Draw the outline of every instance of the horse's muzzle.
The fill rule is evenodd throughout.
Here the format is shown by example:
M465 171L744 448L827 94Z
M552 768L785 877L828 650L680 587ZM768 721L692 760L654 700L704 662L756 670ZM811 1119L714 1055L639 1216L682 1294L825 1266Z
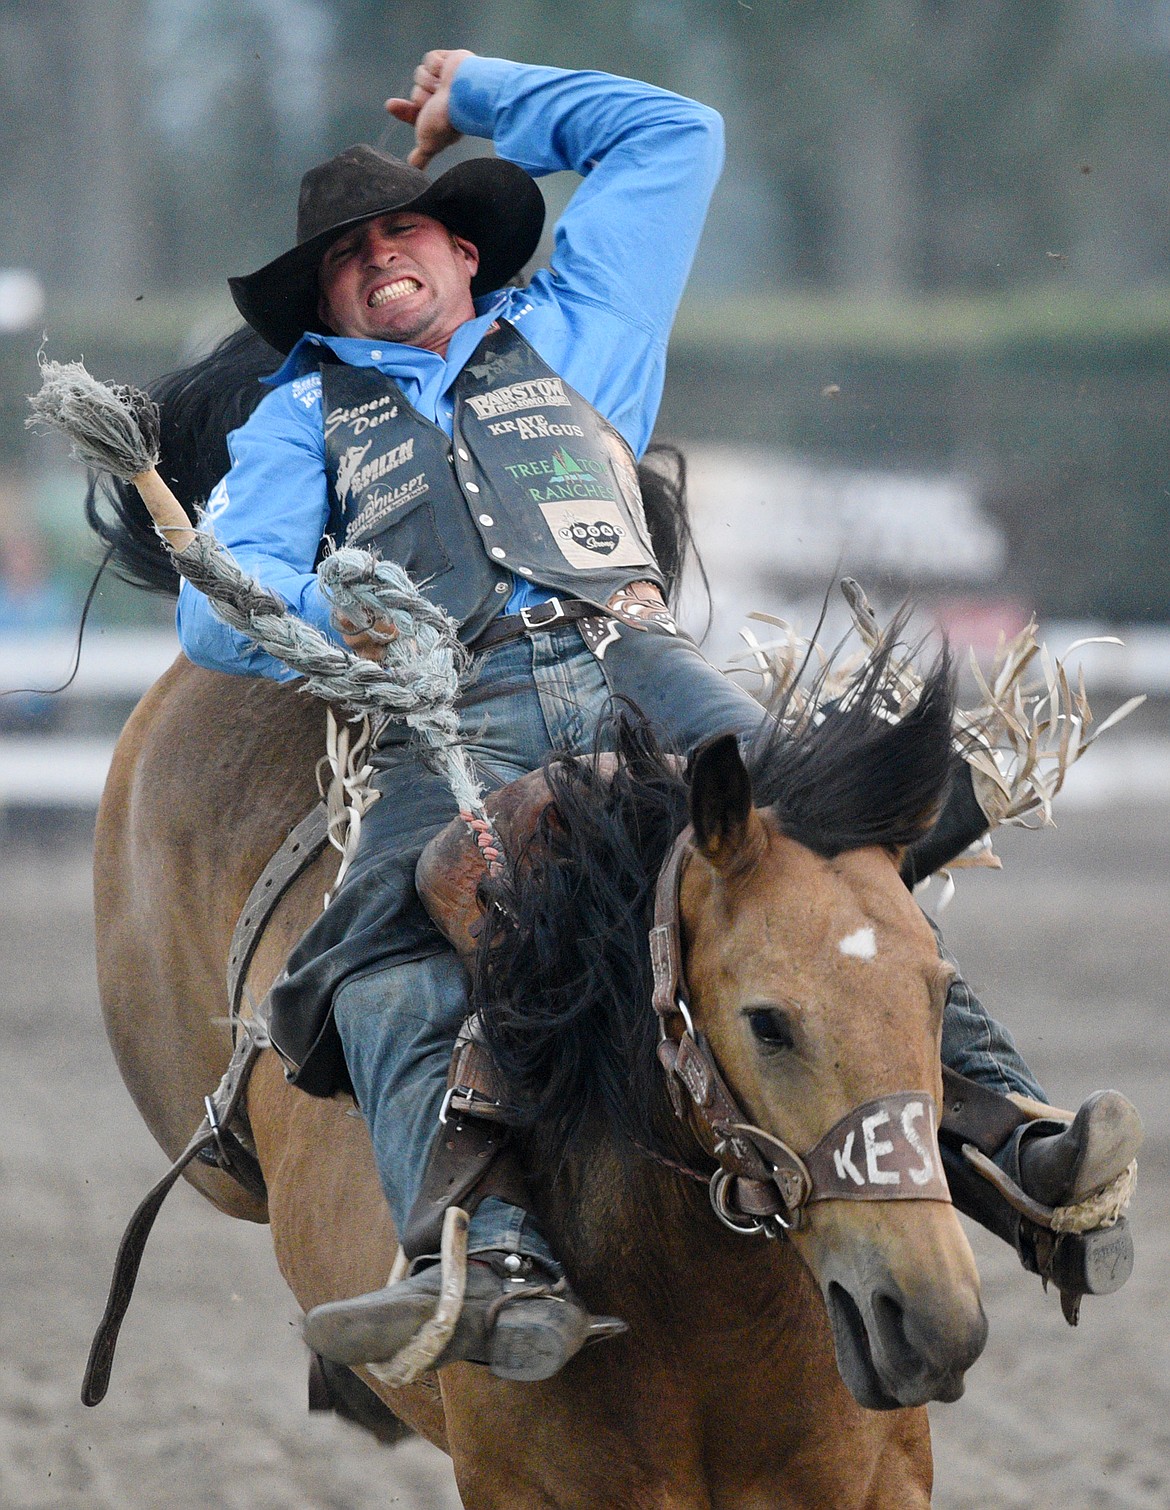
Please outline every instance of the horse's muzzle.
M935 1222L880 1224L900 1229L901 1243L881 1242L878 1229L850 1244L839 1230L830 1246L817 1244L823 1262L809 1256L826 1301L840 1375L857 1402L870 1409L889 1409L956 1400L963 1394L965 1372L981 1354L987 1338L987 1324L980 1299L978 1279L968 1244L951 1209L940 1205Z

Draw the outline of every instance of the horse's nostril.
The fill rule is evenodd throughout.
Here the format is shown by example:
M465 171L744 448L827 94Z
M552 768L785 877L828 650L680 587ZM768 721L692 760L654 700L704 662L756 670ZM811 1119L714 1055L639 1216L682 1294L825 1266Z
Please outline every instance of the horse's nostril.
M974 1316L962 1319L956 1315L935 1314L930 1308L906 1307L900 1292L878 1292L873 1296L871 1307L873 1326L885 1358L903 1378L945 1374L953 1376L957 1386L956 1399L961 1390L961 1376L982 1351L986 1338L986 1321L980 1306Z
M913 1344L907 1334L905 1310L901 1298L896 1294L877 1293L873 1298L872 1309L875 1327L880 1335L884 1354L900 1376L909 1376L922 1368L924 1360L920 1349Z
M858 1350L869 1350L864 1319L860 1310L849 1291L840 1283L833 1281L830 1285L826 1297L829 1304L830 1318L836 1331L847 1337Z

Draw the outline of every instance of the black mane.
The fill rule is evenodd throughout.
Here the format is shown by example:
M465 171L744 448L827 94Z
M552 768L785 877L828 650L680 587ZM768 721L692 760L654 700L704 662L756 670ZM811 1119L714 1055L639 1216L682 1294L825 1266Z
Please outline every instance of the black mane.
M545 767L554 799L509 878L489 884L494 900L480 944L474 997L489 1044L521 1121L550 1135L556 1158L589 1128L607 1127L618 1134L617 1148L673 1151L663 1075L654 1056L657 1026L651 1003L648 933L655 881L669 846L688 819L688 781L639 717L621 711L601 733L599 741L621 757L614 779L606 781L594 761L554 756ZM891 649L871 660L839 708L818 719L792 722L782 707L746 755L756 806L769 807L783 832L825 857L871 844L896 848L921 838L933 822L952 776L953 677L945 652L931 669L915 709L895 724L886 719Z
M790 719L793 695L777 709L746 756L756 806L771 808L781 831L825 858L870 845L898 849L920 840L932 825L956 766L951 740L955 692L950 656L945 650L926 677L916 704L904 717L898 717L891 682L893 664L904 651L897 643L906 615L900 615L887 633L883 649L868 659L846 693L803 726Z
M246 326L223 339L204 359L149 383L148 390L161 409L161 473L192 518L229 468L227 433L243 424L268 391L259 381L282 365L283 355ZM112 553L111 562L118 575L135 587L173 596L178 592L178 578L134 486L91 474L85 505L86 521ZM687 558L694 554L703 585L707 580L694 548L687 505L685 460L681 452L669 445L653 445L637 468L653 546L674 601Z

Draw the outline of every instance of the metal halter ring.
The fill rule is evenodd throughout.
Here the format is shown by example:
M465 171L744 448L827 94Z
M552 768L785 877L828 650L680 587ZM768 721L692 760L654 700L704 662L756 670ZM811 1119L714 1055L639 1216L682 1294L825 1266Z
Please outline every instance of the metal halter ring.
M728 1187L733 1177L728 1170L718 1169L712 1174L709 1186L709 1193L712 1209L722 1224L730 1230L742 1236L751 1237L767 1231L767 1222L761 1219L737 1215L731 1211L727 1201Z

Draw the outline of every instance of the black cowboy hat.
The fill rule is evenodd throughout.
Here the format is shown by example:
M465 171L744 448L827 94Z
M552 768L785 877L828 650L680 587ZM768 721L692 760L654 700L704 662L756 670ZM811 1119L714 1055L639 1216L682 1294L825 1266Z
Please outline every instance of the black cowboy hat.
M233 299L247 323L276 348L287 353L306 330L324 329L318 313L318 270L322 256L330 244L352 226L383 214L408 209L429 215L478 248L480 266L470 285L473 297L493 291L520 270L536 250L544 220L544 201L533 179L522 169L504 159L481 157L459 163L432 182L423 172L369 145L358 144L307 172L302 180L298 208L296 246L253 274L229 279Z

